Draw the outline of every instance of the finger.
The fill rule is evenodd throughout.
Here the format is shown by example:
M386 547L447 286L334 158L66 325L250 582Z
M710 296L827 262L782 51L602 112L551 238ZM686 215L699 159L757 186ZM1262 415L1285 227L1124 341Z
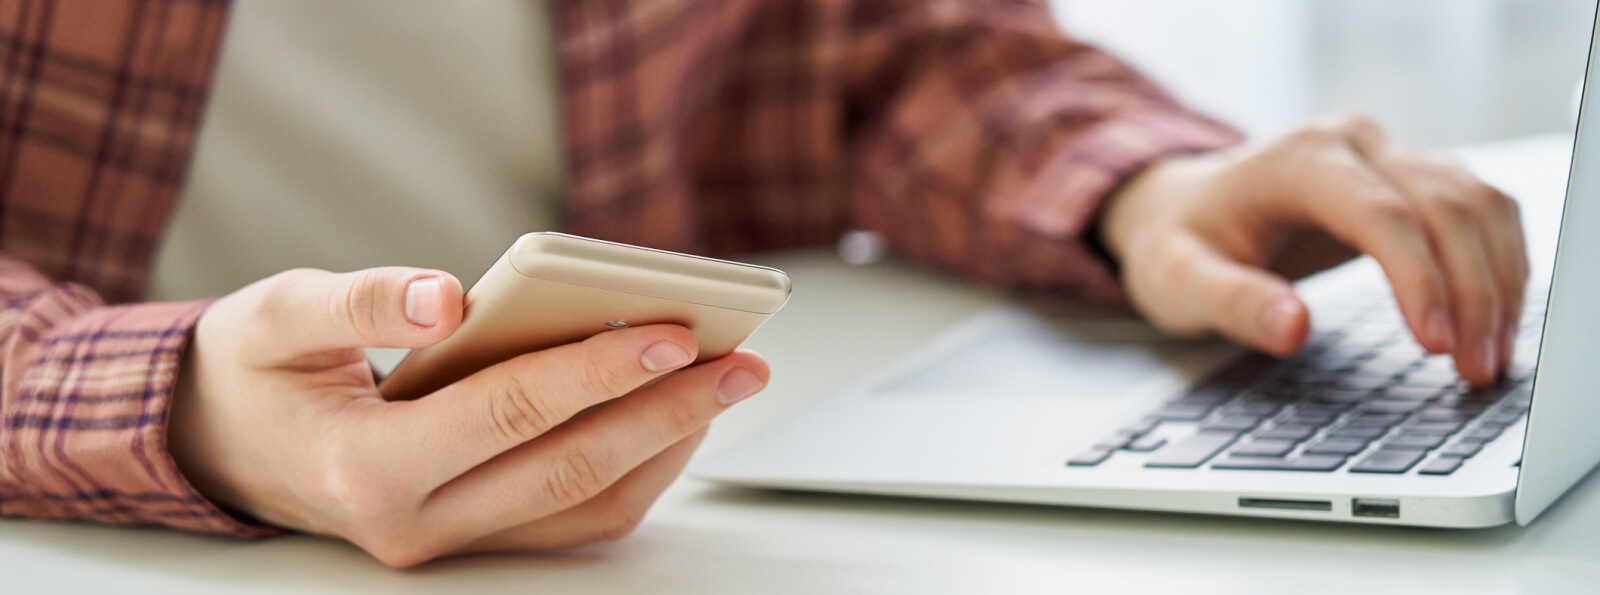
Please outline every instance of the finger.
M1347 126L1357 150L1406 193L1419 207L1451 287L1457 337L1461 339L1455 351L1458 369L1466 380L1479 385L1493 381L1510 358L1511 343L1520 314L1528 269L1518 207L1510 198L1477 180L1457 164L1427 157L1418 150L1388 139L1371 123L1357 119Z
M1178 315L1187 320L1173 321L1175 330L1196 326L1218 332L1233 341L1273 355L1286 356L1299 349L1305 342L1310 326L1308 309L1296 296L1289 282L1265 270L1229 259L1196 240L1185 238L1176 240L1165 257L1174 260L1163 267L1155 290L1166 295L1165 303L1184 304L1187 311Z
M651 506L679 476L707 432L703 429L679 441L633 470L594 498L564 511L483 537L462 548L458 553L469 553L544 550L579 546L619 539L628 535L638 526Z
M1507 296L1507 306L1500 343L1501 371L1509 369L1515 352L1516 338L1520 329L1531 271L1527 255L1526 240L1521 220L1520 208L1515 201L1506 197L1511 207L1502 229L1505 234L1496 234L1490 240L1489 249L1497 258L1497 270L1508 268L1512 271L1504 282L1503 295Z
M425 397L410 402L396 402L385 411L387 436L377 438L414 462L423 482L433 488L507 451L540 436L584 410L629 393L649 381L692 362L698 353L694 334L680 325L662 324L607 331L580 342L524 355L491 367Z
M310 269L289 270L247 287L242 303L255 311L248 313L257 322L256 332L246 339L245 352L261 365L291 364L306 355L335 350L365 347L415 348L434 344L449 336L459 326L462 314L462 289L455 277L440 271L399 267L385 267L340 274Z
M594 497L647 459L702 428L733 403L764 388L770 373L763 359L751 352L741 351L711 362L684 370L484 464L433 491L420 514L424 525L457 528L471 535L486 535L570 508Z
M1307 143L1312 149L1308 154L1298 149L1269 157L1288 159L1279 170L1290 177L1278 186L1300 189L1283 202L1287 217L1303 219L1303 223L1318 225L1339 240L1373 257L1385 272L1410 329L1426 349L1439 353L1454 351L1456 343L1449 289L1418 211L1407 197L1368 165L1343 139L1330 136Z

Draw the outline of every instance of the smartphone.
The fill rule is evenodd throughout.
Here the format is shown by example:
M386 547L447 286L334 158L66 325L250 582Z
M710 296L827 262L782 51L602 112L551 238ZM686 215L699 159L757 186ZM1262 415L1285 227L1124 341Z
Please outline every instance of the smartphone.
M521 236L465 294L463 322L455 333L440 343L411 351L379 385L380 392L389 400L416 398L433 392L482 369L523 354L578 341L608 330L659 323L676 323L691 329L699 343L698 363L728 354L786 303L792 286L785 272L771 268L549 232L535 232Z

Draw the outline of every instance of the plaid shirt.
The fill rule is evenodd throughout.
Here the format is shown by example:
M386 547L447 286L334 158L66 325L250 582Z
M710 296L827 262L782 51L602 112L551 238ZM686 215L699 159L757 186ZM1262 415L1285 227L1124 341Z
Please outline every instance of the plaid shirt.
M569 231L686 252L718 254L831 242L850 227L876 230L907 258L991 284L1068 290L1107 300L1121 296L1112 269L1083 239L1102 198L1131 172L1165 154L1218 148L1238 141L1235 131L1186 110L1118 60L1062 36L1042 4L1010 0L554 0L563 91ZM0 371L0 515L80 519L119 524L155 524L239 536L267 535L274 531L221 512L186 483L166 450L166 421L178 362L205 303L137 303L189 161L228 14L222 0L0 0Z

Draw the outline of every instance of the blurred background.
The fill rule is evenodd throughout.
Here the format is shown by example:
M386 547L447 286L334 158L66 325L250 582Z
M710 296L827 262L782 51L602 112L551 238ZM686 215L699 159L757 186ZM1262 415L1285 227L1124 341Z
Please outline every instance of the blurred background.
M1595 0L1063 0L1051 0L1057 17L1069 33L1115 51L1197 107L1231 122L1256 138L1276 134L1313 115L1346 108L1368 112L1396 134L1426 145L1444 146L1573 129L1575 93L1584 72Z

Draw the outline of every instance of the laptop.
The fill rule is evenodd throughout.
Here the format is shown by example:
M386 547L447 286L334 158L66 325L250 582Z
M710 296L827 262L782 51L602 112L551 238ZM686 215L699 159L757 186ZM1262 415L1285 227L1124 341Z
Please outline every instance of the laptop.
M1459 382L1449 356L1427 356L1408 334L1377 265L1365 258L1306 280L1298 288L1313 310L1313 337L1301 353L1279 360L1218 343L1160 339L1012 303L975 317L900 363L693 464L691 476L737 486L1420 526L1467 528L1532 522L1600 460L1600 311L1600 154L1600 88L1596 88L1596 46L1593 39L1564 205L1547 217L1528 217L1530 239L1552 244L1549 250L1530 250L1535 270L1512 368L1496 386L1474 389Z

